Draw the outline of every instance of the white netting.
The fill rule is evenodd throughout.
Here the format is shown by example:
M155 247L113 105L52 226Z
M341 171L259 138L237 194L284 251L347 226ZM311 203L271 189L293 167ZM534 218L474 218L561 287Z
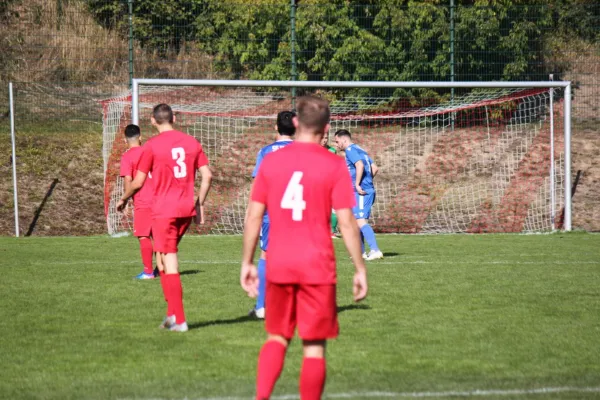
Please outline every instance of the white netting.
M535 232L552 230L554 222L559 225L564 196L564 138L562 126L562 99L555 89L554 116L550 115L550 93L548 89L476 89L450 100L448 96L439 96L434 102L396 96L362 97L319 92L330 100L332 113L330 139L338 129L347 129L353 134L353 140L367 150L382 171L376 179L377 199L371 215L376 230L387 232L441 233L458 232ZM276 112L291 108L291 97L284 91L194 87L140 86L140 118L143 136L153 132L148 123L151 107L161 102L170 103L177 116L176 127L194 136L201 142L215 172L215 184L207 205L208 223L201 229L214 233L241 233L251 182L250 176L258 149L273 141ZM111 234L130 229L130 222L115 212L114 205L123 189L118 176L118 163L124 148L116 138L131 119L130 95L125 95L104 101L104 131L105 195L108 229ZM554 188L550 184L550 118L554 118Z

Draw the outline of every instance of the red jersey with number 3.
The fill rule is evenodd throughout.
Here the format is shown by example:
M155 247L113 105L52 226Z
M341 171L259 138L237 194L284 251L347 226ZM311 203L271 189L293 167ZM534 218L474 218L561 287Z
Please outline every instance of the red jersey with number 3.
M130 176L133 180L134 179L138 169L138 164L144 148L138 146L131 148L124 153L121 159L120 168L120 177ZM153 189L151 176L148 176L142 188L138 192L134 194L133 199L134 209L148 209L152 207Z
M254 183L251 200L267 205L270 219L269 248L267 253L268 281L280 284L305 284L316 285L336 283L336 265L330 225L331 210L350 209L356 205L352 182L344 161L318 144L295 142L265 157Z
M193 137L180 131L172 130L163 132L147 141L143 148L144 150L138 165L138 170L147 173L151 172L154 190L152 208L152 217L157 218L177 218L190 217L196 215L194 200L195 192L195 178L197 169L209 163L199 142Z

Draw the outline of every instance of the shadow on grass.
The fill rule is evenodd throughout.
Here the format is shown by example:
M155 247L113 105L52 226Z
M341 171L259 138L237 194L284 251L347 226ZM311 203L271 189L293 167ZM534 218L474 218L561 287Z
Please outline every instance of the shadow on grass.
M337 307L337 312L340 313L350 310L370 310L371 308L369 305L365 304L359 304L354 303L346 305Z
M383 252L384 257L395 257L400 255L400 253L394 252Z
M240 317L230 319L226 319L206 321L193 323L189 324L188 326L190 330L196 329L200 329L206 327L217 325L229 325L242 323L253 322L265 322L250 316L245 315Z
M46 203L51 196L55 188L59 182L59 179L55 178L52 182L41 203L36 210L34 214L34 217L30 224L25 236L31 236L36 228L37 222L43 210Z
M185 271L180 271L179 275L192 275L197 274L203 272L202 270L183 270Z

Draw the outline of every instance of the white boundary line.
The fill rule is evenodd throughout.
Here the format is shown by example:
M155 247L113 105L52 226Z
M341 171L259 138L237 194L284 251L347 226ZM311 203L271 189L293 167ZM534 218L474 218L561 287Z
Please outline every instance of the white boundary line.
M479 265L501 265L503 264L512 265L600 265L600 260L596 261L580 261L576 260L568 261L508 261L459 261L430 261L422 260L404 261L399 259L398 261L376 261L366 264L371 266L382 265L418 265L439 264L452 263L450 264ZM127 260L115 261L107 260L103 261L97 260L65 261L41 261L25 262L22 264L35 265L86 265L109 264L117 264L121 265L134 264L140 264L141 260ZM209 265L228 264L226 265L241 264L241 260L224 260L220 261L206 260L180 260L179 264ZM350 263L350 260L338 260L338 263Z
M571 232L565 232L561 231L551 232L519 233L479 233L475 234L457 233L377 233L377 237L425 237L433 239L439 238L444 239L450 236L461 237L483 237L481 238L508 236L533 236L540 235L545 236L565 234L569 236L581 236L577 239L586 240L586 235L593 236L600 236L600 231L589 231L575 230ZM76 236L69 235L57 236L43 236L27 237L26 241L34 241L39 239L43 240L50 239L54 240L59 239L73 239L77 240L84 239L90 239L94 240L103 239L117 239L120 237L114 237L108 234L102 235ZM190 239L195 240L207 238L242 238L242 234L199 234L191 233L184 236L184 241ZM0 237L0 239L14 239L7 236L5 237ZM130 233L126 238L132 238Z
M469 391L453 391L431 392L389 392L377 391L357 392L337 393L325 394L323 398L340 399L363 398L429 398L460 397L477 397L526 395L533 394L538 395L570 392L585 393L600 393L600 387L542 387L544 388L524 389L510 389L506 390L496 389L477 389ZM254 398L250 396L246 397L227 396L229 397L211 397L207 398L201 397L192 398L186 397L181 400L250 400ZM299 399L299 395L295 394L272 396L271 400L295 400ZM145 400L166 400L162 398L151 398ZM119 398L119 400L128 400L131 398Z

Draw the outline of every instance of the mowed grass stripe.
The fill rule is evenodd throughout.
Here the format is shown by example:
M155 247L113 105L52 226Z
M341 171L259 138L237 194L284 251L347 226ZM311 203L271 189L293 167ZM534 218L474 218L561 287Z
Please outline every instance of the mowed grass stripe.
M370 297L358 306L351 301L352 267L340 241L335 241L340 262L338 299L342 336L328 345L328 394L362 398L371 392L406 393L461 393L476 390L525 390L557 387L592 388L600 386L599 348L600 320L600 235L556 234L552 235L514 235L380 236L380 246L389 256L381 262L369 264ZM5 365L0 381L0 392L4 398L74 399L250 397L253 392L256 358L264 336L262 323L244 318L252 304L239 287L240 236L187 238L182 242L181 253L186 312L192 330L185 334L174 334L156 329L165 309L158 281L136 281L131 278L141 270L135 238L0 238L0 264L3 270L0 351ZM296 394L301 354L298 341L293 341L276 395ZM593 398L598 393L568 392L512 395L521 398ZM508 396L491 393L488 398Z

